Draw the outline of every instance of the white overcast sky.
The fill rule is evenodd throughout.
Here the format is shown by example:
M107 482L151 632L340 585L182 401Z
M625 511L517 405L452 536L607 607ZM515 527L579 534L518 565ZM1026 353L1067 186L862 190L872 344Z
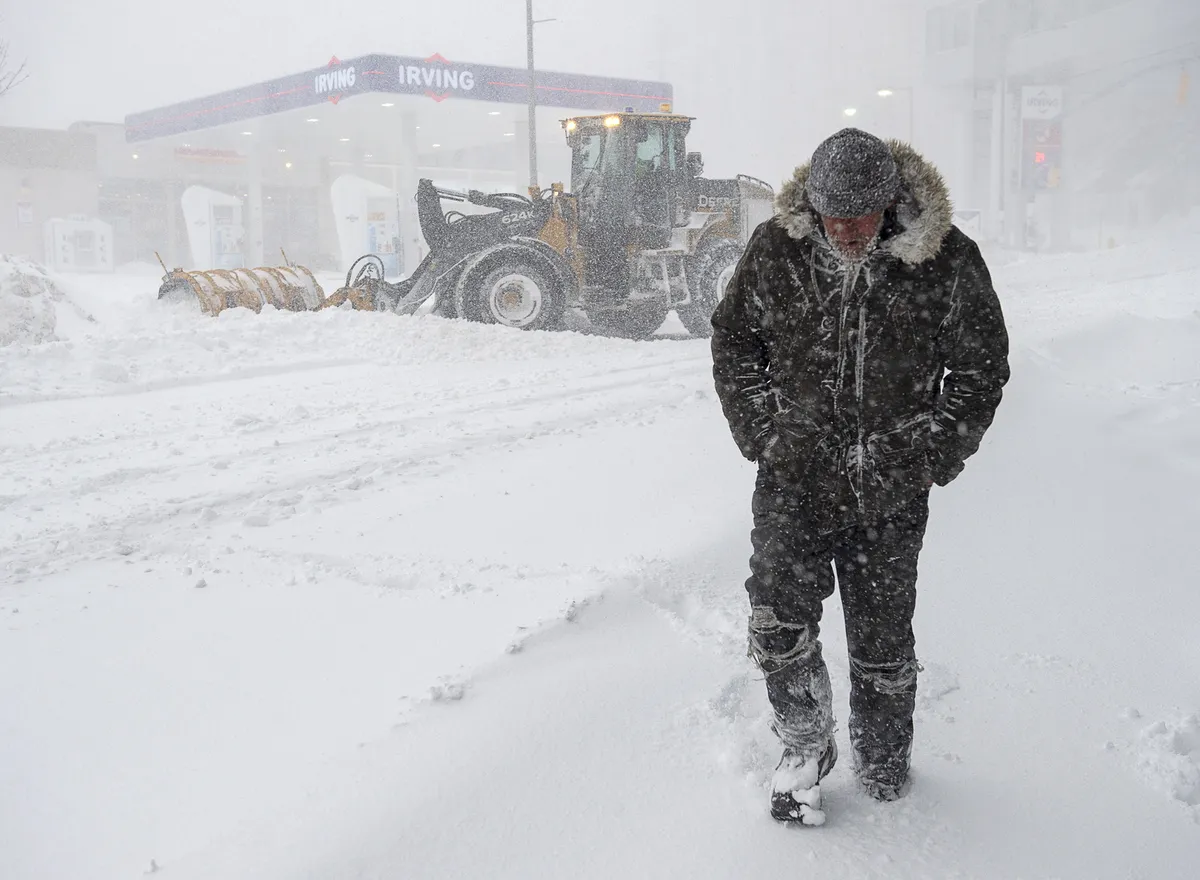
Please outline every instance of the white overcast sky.
M847 0L817 3L806 0L600 0L536 0L535 16L558 20L538 26L538 66L549 69L670 81L675 88L677 110L699 117L691 147L705 152L710 174L751 173L774 180L808 155L819 139L844 123L840 109L850 103L867 108L856 120L864 126L899 134L900 102L881 102L873 92L882 85L904 85L912 80L921 20L916 0ZM438 52L453 60L519 66L525 63L524 0L394 0L371 4L318 0L209 0L187 3L170 0L0 0L0 30L14 57L28 59L29 79L0 102L0 124L61 128L77 120L120 121L127 114L319 66L334 54L344 58L371 52L423 56Z

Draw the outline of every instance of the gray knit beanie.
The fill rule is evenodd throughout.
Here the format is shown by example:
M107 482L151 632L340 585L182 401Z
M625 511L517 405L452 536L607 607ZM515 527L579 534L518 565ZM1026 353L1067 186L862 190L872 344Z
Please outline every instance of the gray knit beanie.
M877 137L855 128L846 128L831 136L821 143L813 154L810 173L805 186L809 201L820 215L839 218L850 218L868 215L887 208L896 197L899 186L896 164L888 145Z

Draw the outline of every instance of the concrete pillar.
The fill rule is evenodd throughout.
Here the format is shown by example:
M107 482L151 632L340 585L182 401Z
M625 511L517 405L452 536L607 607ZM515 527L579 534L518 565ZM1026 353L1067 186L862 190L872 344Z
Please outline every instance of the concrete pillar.
M169 180L165 186L166 220L166 247L163 256L168 267L172 268L182 265L179 259L178 246L178 216L181 212L180 195L179 186L175 180Z
M328 156L320 156L317 160L317 207L319 254L319 268L324 270L345 271L348 267L342 265L341 250L338 238L331 193L332 173Z
M427 252L427 248L420 229L415 200L419 176L418 163L417 116L414 111L404 111L401 115L399 136L400 150L400 161L396 175L398 214L401 241L400 274L407 277L414 271Z
M1064 90L1064 107L1061 122L1062 141L1060 151L1063 173L1057 187L1053 189L1049 220L1051 248L1057 252L1068 251L1072 248L1072 202L1071 187L1074 183L1068 170L1069 160L1071 156L1069 134L1071 130L1070 121L1071 93L1069 88Z
M245 257L247 267L264 266L264 241L262 176L261 157L257 149L251 149L247 165L247 195L243 222L246 233Z
M512 167L514 175L514 180L517 184L515 191L523 194L528 186L529 166L528 134L529 130L528 119L522 115L514 118L513 123L514 138L505 138L513 142L512 147Z
M995 83L992 99L991 137L990 148L990 168L988 192L989 196L985 224L985 237L994 241L1001 237L1001 216L1004 208L1005 172L1006 151L1005 146L1005 119L1007 84L1003 78L998 78Z
M539 174L542 188L548 187L555 182L569 183L571 170L570 153L560 121L566 117L567 113L557 112L552 108L541 108L538 121L539 141Z
M1010 247L1020 248L1024 246L1025 228L1029 199L1028 195L1022 188L1022 159L1021 154L1023 131L1019 100L1020 90L1014 87L1005 98L1004 177L1003 243Z

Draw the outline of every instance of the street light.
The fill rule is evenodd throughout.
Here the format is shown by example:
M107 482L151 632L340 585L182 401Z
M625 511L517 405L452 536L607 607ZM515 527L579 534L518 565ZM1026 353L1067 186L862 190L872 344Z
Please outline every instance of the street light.
M914 93L912 87L898 87L894 89L890 88L882 88L877 91L877 95L881 98L885 99L894 96L897 91L907 93L908 97L908 122L907 139L911 142L914 136Z
M526 0L527 48L528 74L528 138L530 185L531 191L538 188L536 132L536 91L533 31L535 24L548 22L557 20L553 18L534 20L533 15L533 0Z
M843 111L844 115L848 117L854 117L857 113L857 108L847 108Z

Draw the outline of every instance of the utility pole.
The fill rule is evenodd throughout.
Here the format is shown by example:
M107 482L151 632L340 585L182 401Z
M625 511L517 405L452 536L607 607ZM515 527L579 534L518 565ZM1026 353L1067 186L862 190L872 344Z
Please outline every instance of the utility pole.
M554 18L535 20L533 16L533 0L526 0L527 55L528 73L528 94L527 98L528 120L529 185L531 190L539 189L537 162L536 121L536 77L534 57L534 25L555 20Z
M533 0L526 0L528 87L527 109L528 113L528 121L529 185L531 189L538 188L536 126L536 89L534 53L534 35Z

